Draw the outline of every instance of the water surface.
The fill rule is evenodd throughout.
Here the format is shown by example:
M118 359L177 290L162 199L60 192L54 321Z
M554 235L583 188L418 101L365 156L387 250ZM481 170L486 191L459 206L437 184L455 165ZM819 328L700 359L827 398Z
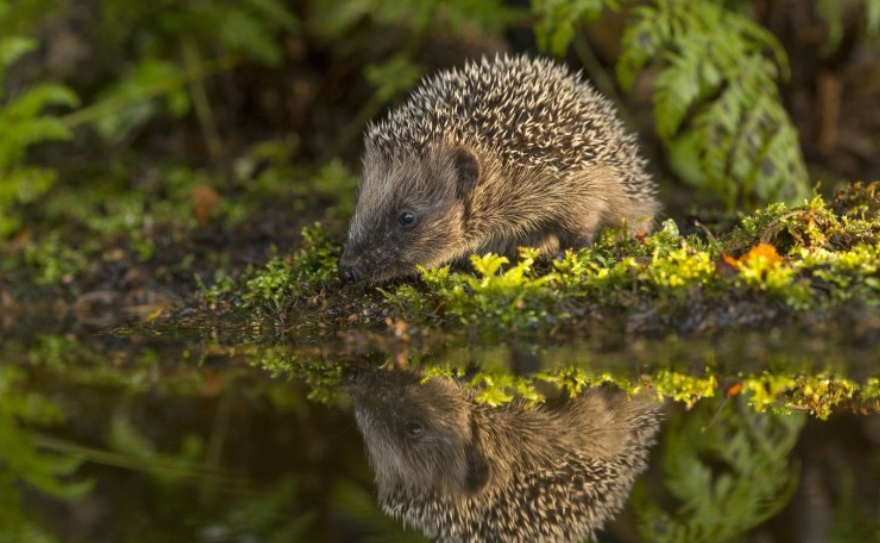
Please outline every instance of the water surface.
M576 369L586 375L648 383L648 393L661 382L682 389L677 401L672 388L666 388L661 442L652 450L648 472L637 480L630 504L599 536L599 541L752 541L757 542L880 541L880 423L874 389L880 370L880 348L869 334L842 330L813 335L775 330L728 333L709 338L638 339L597 331L588 337L552 341L521 337L493 342L414 331L370 330L292 335L283 344L239 330L157 330L111 334L108 330L62 325L19 329L3 338L0 356L0 498L6 530L0 541L137 542L421 541L421 536L381 513L361 436L339 378L345 368L392 366L414 371L459 369L459 379L480 381L491 390L494 380ZM768 387L800 379L800 390L756 410L753 383ZM823 421L810 408L808 393L818 405L837 394Z

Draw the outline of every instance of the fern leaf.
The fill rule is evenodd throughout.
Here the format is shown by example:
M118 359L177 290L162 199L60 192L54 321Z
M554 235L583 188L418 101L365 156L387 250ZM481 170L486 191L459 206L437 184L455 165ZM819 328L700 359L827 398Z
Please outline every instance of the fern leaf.
M289 31L295 31L298 27L298 21L294 14L286 8L284 3L279 0L247 0L244 4L250 7L268 21L278 25Z
M14 63L25 54L35 49L38 44L36 40L20 36L11 36L13 37L0 38L0 74L2 74L2 70Z
M671 140L681 125L688 111L700 95L700 67L701 61L698 48L699 42L692 42L686 53L681 55L667 55L668 66L656 77L654 84L654 103L657 131L664 140Z
M574 37L577 25L582 21L594 19L601 13L603 6L607 4L611 7L617 7L617 2L613 0L535 0L532 4L532 10L537 19L535 26L535 32L539 47L543 50L550 50L554 55L563 56Z
M37 116L46 106L63 106L74 107L80 104L76 94L68 88L60 85L50 84L40 84L29 89L22 94L16 97L4 107L5 115L12 120L19 118L26 119Z
M667 17L654 7L648 6L642 6L632 9L630 22L624 31L621 41L622 53L616 65L616 76L622 88L627 91L631 91L637 74L651 59L658 57L663 45L669 41L671 34L671 24Z
M784 51L772 34L749 19L709 0L684 2L669 0L655 0L648 5L634 11L623 40L624 50L616 68L623 88L630 88L636 72L652 61L659 68L654 81L654 108L657 131L674 156L673 167L691 159L698 161L700 173L686 163L682 173L692 184L709 189L731 209L737 205L755 206L777 198L794 203L808 193L806 171L794 128L779 99L778 82L788 76L789 67Z
M255 57L264 63L271 66L279 64L281 57L281 51L277 41L267 30L265 21L256 16L248 10L231 8L223 11L219 23L218 31L221 41L232 49L245 52Z
M866 0L865 8L866 22L866 30L869 35L874 36L880 35L880 0Z

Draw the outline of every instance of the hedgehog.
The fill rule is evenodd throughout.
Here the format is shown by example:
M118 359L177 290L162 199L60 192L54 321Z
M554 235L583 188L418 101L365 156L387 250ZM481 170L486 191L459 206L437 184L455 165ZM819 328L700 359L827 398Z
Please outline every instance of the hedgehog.
M426 380L413 373L402 371L369 371L350 378L347 384L358 426L364 438L368 459L374 472L379 502L384 512L441 543L538 542L572 542L594 537L597 530L623 507L636 476L646 468L649 451L659 429L659 404L644 398L629 399L621 390L594 388L575 396L531 407L520 399L496 408L476 401L476 391L449 378L435 377Z
M472 254L515 255L518 247L529 245L550 256L564 249L589 246L602 226L625 227L629 230L650 230L660 206L655 197L655 186L638 151L637 141L616 117L615 107L588 83L549 59L507 55L439 73L423 82L403 105L391 111L386 119L368 126L364 139L363 173L345 247L339 265L339 276L345 282L377 282L417 273L419 266L430 268L461 261Z

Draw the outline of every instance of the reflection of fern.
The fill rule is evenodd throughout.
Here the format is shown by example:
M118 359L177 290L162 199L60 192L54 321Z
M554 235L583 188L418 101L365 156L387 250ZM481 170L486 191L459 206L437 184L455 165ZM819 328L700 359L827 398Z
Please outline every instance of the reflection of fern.
M736 404L736 409L725 408L713 423L709 422L712 416L712 405L703 405L701 409L681 418L679 423L671 428L665 444L663 463L667 488L680 505L673 515L640 494L636 504L642 534L648 540L660 543L673 542L704 543L729 541L771 517L788 502L797 484L796 472L789 466L788 456L795 444L805 418L801 415L772 415L755 413L740 400Z
M638 72L650 64L657 70L654 85L654 109L658 133L668 148L673 166L682 177L716 195L730 208L740 204L751 206L770 201L798 202L809 193L806 173L796 132L780 101L777 83L787 75L787 59L779 43L769 32L749 19L724 7L714 0L653 0L632 9L622 40L622 53L617 66L618 81L627 90L631 89ZM557 53L563 52L574 34L574 24L578 19L598 17L602 5L613 9L628 3L624 0L592 0L570 4L564 10L556 0L533 0L534 9L540 15L537 29L541 42Z
M68 89L59 85L39 84L16 96L0 102L0 188L0 240L6 238L20 226L20 216L13 210L13 206L32 202L48 190L55 180L55 173L49 170L24 165L27 148L34 144L50 140L66 139L70 136L69 131L59 119L42 113L45 107L55 105L77 105L77 97ZM0 38L0 100L2 100L3 78L5 70L23 55L36 47L36 42L24 38L14 37Z
M350 524L354 526L358 536L358 540L373 543L426 543L428 540L415 530L404 527L402 523L384 514L376 502L375 497L356 485L348 483L343 483L334 490L334 502L339 509L340 515Z
M80 467L81 459L73 455L48 453L39 449L35 442L33 426L58 422L62 417L59 407L45 397L36 393L23 391L21 373L14 368L0 366L0 543L8 543L26 541L50 541L39 528L28 519L22 506L22 487L28 487L50 496L65 499L79 498L91 491L91 481L71 482L68 477Z
M868 543L875 543L880 542L880 509L873 500L864 500L857 492L857 487L866 481L856 482L856 469L844 461L837 461L834 466L834 476L839 487L837 502L834 507L833 518L828 540L837 543L863 542ZM875 455L876 459L880 462L880 455Z

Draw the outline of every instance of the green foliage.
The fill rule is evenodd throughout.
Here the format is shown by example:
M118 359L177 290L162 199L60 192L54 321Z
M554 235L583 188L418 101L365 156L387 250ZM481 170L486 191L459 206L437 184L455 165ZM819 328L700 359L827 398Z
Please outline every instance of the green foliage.
M569 45L572 41L582 20L591 20L596 19L604 8L619 9L621 0L532 0L532 11L536 18L534 28L539 47L543 50L549 50L556 56L560 57L564 55Z
M101 0L103 14L113 25L102 25L99 29L104 46L122 46L134 37L127 34L136 28L140 33L134 45L144 57L154 53L162 54L177 53L182 38L194 40L206 49L246 55L272 65L279 60L281 51L277 38L280 34L297 30L299 22L280 0L245 0L233 3L204 3L193 0L166 2L150 5L133 4L124 0Z
M817 0L816 5L817 9L823 16L827 25L828 36L824 45L825 54L832 54L840 45L843 37L844 25L843 17L846 11L864 9L863 27L858 30L862 33L873 37L880 36L880 0Z
M58 5L57 0L0 0L0 27L3 31L0 36L26 35L31 33L42 17L54 13Z
M616 68L620 82L627 89L632 87L636 73L650 63L659 69L654 84L654 105L657 131L670 149L674 167L699 164L700 174L687 180L715 195L731 210L740 204L752 208L759 204L777 201L798 203L809 194L809 186L795 128L781 103L777 84L788 75L787 59L781 46L770 33L749 19L715 2L682 2L678 0L657 0L633 10L632 19L622 39L623 53Z
M834 468L835 478L840 486L839 497L835 505L832 525L829 536L829 540L835 543L866 542L875 543L880 542L880 507L873 507L857 493L857 483L856 469L843 462L837 462Z
M64 244L60 235L57 230L38 242L26 245L24 249L24 263L32 272L31 278L36 285L43 285L59 284L69 282L84 272L88 266L88 260L81 250Z
M162 199L156 199L146 192L131 192L109 196L96 186L92 191L64 192L48 197L43 210L45 217L66 225L76 225L76 228L56 229L41 237L34 238L22 248L21 263L28 269L30 281L38 285L63 284L82 277L92 263L101 259L108 240L123 244L139 261L146 262L155 257L157 246L168 234L155 226L173 224L176 229L193 229L196 223L188 188L201 180L179 170L166 173L168 179L172 179L175 185ZM89 234L85 240L77 238L84 233ZM186 266L186 260L177 265ZM10 261L9 266L14 267L15 263Z
M671 400L681 404L688 410L707 403L714 406L714 398L731 395L736 402L745 401L752 413L774 415L789 415L795 412L808 413L821 420L826 420L838 408L857 402L863 412L870 412L880 401L876 378L861 383L830 372L812 372L801 367L784 366L752 374L736 371L729 373L712 365L715 355L724 354L711 350L703 362L706 366L699 371L683 371L657 354L649 358L655 367L649 370L638 370L613 366L605 369L597 361L581 355L581 361L547 364L545 368L526 375L511 375L508 362L494 363L491 350L482 350L479 371L475 372L450 356L448 361L431 363L424 370L427 376L455 377L478 390L477 400L492 405L500 405L519 397L533 403L543 402L548 384L574 392L608 383L630 394L648 393L660 400ZM735 392L721 389L720 382L733 382ZM773 365L773 360L764 360L764 364ZM656 345L654 349L665 350L663 346ZM307 367L301 365L296 373ZM674 352L668 358L675 360Z
M448 22L452 30L462 35L466 24L484 31L502 31L514 22L524 18L521 9L511 7L499 0L489 0L482 2L474 2L467 0L419 0L408 2L387 2L380 0L322 0L315 2L314 11L308 23L310 28L326 39L338 39L351 33L352 29L369 17L381 25L403 26L411 35L423 38L438 21Z
M304 502L299 484L290 477L275 482L264 492L229 510L219 524L212 529L224 533L225 537L218 540L232 542L259 538L259 540L269 543L283 543L293 541L302 541L308 539L309 530L317 522L317 512L307 511L299 514L291 515L290 508L291 504Z
M135 427L122 408L113 413L107 436L108 445L110 450L126 458L127 467L141 466L152 474L160 483L167 484L185 475L189 475L188 471L198 467L204 454L204 445L202 439L194 435L189 435L184 439L179 452L170 454L157 451L155 445ZM150 470L150 466L162 467L160 469Z
M21 484L47 495L63 499L71 499L83 496L91 490L91 481L71 482L68 477L80 467L81 459L76 456L46 453L36 448L34 432L29 425L43 425L60 422L63 417L57 406L39 394L21 390L22 375L15 367L0 365L0 535L0 541L22 541L25 534L38 535L37 540L47 540L25 518L21 510Z
M168 86L168 81L179 81L183 79L183 68L172 62L149 58L140 61L130 68L129 72L103 90L97 98L97 104L91 107L100 114L95 116L92 124L97 132L106 140L113 143L121 143L135 131L165 111L173 118L180 118L191 110L191 101L188 93L183 85ZM77 123L76 116L71 122Z
M489 323L493 326L503 328L517 328L528 327L547 319L546 302L554 297L552 289L542 288L554 279L552 275L538 277L532 269L537 252L523 249L519 262L505 270L500 269L509 262L507 258L491 254L471 257L471 262L479 276L450 273L449 268L440 268L436 270L423 270L423 281L431 288L447 315L465 325L477 322ZM564 318L563 314L555 318Z
M71 133L58 117L43 112L46 108L54 106L75 106L79 103L76 95L69 89L59 85L44 83L33 86L15 96L7 97L3 96L5 71L22 56L36 48L36 42L21 36L0 37L0 124L3 128L0 132L0 243L22 227L22 206L36 201L51 188L57 176L53 170L26 165L28 147L47 141L68 139Z
M687 408L691 408L702 399L715 397L718 386L716 377L713 372L709 371L703 376L696 376L686 373L669 369L660 369L650 379L651 386L662 397L667 397L679 402L683 402Z
M623 89L632 90L637 73L650 66L657 70L654 80L654 111L657 130L668 149L672 165L681 177L719 200L730 210L743 205L749 208L776 201L798 204L809 194L809 185L796 131L781 102L778 86L788 75L787 58L781 46L770 33L745 16L715 1L652 0L646 4L614 0L584 0L577 2L561 2L554 0L533 0L533 10L539 17L536 27L540 46L562 56L574 37L576 26L581 20L597 18L603 8L618 9L622 5L633 4L621 44L622 52L617 65L617 78Z
M247 307L265 310L275 314L284 312L289 305L321 283L336 275L340 248L329 237L326 231L318 222L302 230L303 244L289 256L272 258L264 267L245 279L242 298Z
M342 514L345 518L356 525L364 532L361 536L360 540L370 543L383 543L387 542L402 543L424 543L428 540L423 537L419 531L404 528L400 522L384 514L377 504L374 496L360 487L349 483L344 483L333 489L334 502L338 504Z
M818 312L831 309L853 299L880 308L880 284L876 277L880 255L876 240L880 232L880 223L836 213L818 196L802 207L790 209L778 203L743 218L739 227L717 238L717 244L693 235L683 238L672 221L666 221L658 233L635 240L603 235L592 248L566 252L545 266L536 265L534 251L522 250L519 261L510 266L506 258L492 255L471 258L476 275L443 268L422 271L423 290L406 285L382 291L391 314L407 321L440 320L441 324L462 324L481 331L520 330L545 330L577 317L578 307L601 307L621 313L631 313L684 310L695 300L705 300L720 306L728 304L731 296L760 296L764 303L777 308L779 303L792 312ZM859 205L851 211L857 215L863 208Z
M379 101L385 103L402 91L408 90L418 82L422 75L422 70L404 57L397 55L385 63L368 65L364 72L365 79L376 88L376 96Z
M425 318L431 314L429 305L426 300L422 295L414 286L407 284L402 284L391 290L384 289L378 286L377 289L382 295L385 302L391 305L394 314L405 321L414 322Z
M334 159L321 167L310 184L316 193L337 202L328 208L327 212L329 216L347 220L353 214L355 202L350 196L355 193L358 185L358 177L338 159Z
M797 468L790 465L789 457L805 420L801 415L761 415L744 408L740 400L733 406L720 405L714 414L712 404L705 404L689 416L674 419L668 430L663 448L663 469L665 476L665 486L680 505L672 512L655 502L650 502L643 493L635 499L640 531L645 540L663 543L720 543L734 540L772 516L788 503L797 485Z
M231 3L207 3L191 0L181 2L137 5L125 0L102 0L103 15L112 25L101 25L96 31L100 45L106 51L134 51L133 57L118 63L127 68L97 94L97 101L64 119L69 127L89 123L109 142L120 144L148 123L164 116L179 118L195 107L208 142L219 153L220 146L208 97L204 87L204 80L215 73L227 71L245 60L276 66L282 59L282 35L299 31L299 21L280 0L247 0Z

